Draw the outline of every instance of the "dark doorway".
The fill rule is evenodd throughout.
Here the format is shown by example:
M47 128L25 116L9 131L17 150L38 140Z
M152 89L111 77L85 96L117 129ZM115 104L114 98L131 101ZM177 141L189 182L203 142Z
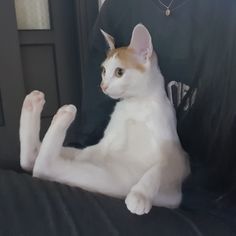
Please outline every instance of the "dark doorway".
M46 104L42 116L42 129L41 136L43 136L47 129L56 110L63 104L75 104L78 108L80 107L82 91L82 73L86 58L86 51L89 32L91 28L97 12L97 5L91 0L49 0L48 3L50 24L48 28L42 29L20 29L17 25L17 21L14 0L9 0L0 2L0 28L1 32L0 43L0 143L1 167L10 168L15 165L15 158L19 156L19 138L18 136L20 112L23 100L26 94L35 89L43 91L46 96ZM66 143L72 143L76 142L76 133L78 122L75 121L68 134Z

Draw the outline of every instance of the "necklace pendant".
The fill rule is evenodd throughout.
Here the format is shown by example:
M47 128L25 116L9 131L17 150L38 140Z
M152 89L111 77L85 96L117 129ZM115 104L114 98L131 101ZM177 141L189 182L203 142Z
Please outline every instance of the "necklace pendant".
M165 14L166 16L170 16L171 12L169 8L167 8L165 12Z

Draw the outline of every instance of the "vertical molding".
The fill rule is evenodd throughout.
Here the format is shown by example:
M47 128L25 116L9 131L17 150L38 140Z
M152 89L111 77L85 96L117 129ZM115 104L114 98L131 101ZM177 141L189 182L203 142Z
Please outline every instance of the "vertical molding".
M91 31L97 15L98 14L98 1L96 0L97 2L94 2L94 0L75 0L76 17L77 29L78 40L79 48L79 52L81 64L81 70L82 78L84 78L85 73L85 69L88 53L88 49L89 35Z
M2 104L2 100L1 89L0 92L0 127L5 125L4 114Z

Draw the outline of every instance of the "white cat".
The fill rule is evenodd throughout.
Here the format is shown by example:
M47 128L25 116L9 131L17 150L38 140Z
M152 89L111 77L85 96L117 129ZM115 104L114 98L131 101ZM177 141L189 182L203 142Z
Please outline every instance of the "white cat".
M45 102L43 93L38 91L31 92L25 99L22 110L20 124L21 160L21 166L26 170L33 171L33 176L80 187L87 190L125 199L125 203L130 211L139 215L150 212L152 205L173 208L178 207L181 201L181 183L190 172L187 155L182 148L177 134L175 112L165 92L163 77L157 64L157 58L153 49L151 37L148 31L142 24L138 24L133 31L130 46L116 49L113 38L102 30L102 32L110 48L102 65L102 80L101 87L105 94L113 98L120 100L116 105L110 121L103 137L98 144L81 150L73 148L62 147L66 132L75 117L76 109L74 105L66 105L60 108L54 118L42 142L39 141L40 115Z

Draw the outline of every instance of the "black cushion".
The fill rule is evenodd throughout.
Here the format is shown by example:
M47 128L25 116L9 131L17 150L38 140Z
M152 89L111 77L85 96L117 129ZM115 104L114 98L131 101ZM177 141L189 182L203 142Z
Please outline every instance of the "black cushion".
M0 235L7 236L12 236L27 235L32 236L43 235L58 236L63 235L67 236L74 235L143 235L175 236L184 235L188 236L195 235L212 235L217 236L228 235L236 235L236 231L233 231L233 226L222 217L222 214L214 215L209 210L191 209L183 209L173 210L154 207L148 215L140 216L133 215L127 210L123 200L115 199L101 195L87 192L80 189L52 182L44 181L34 178L26 174L21 174L11 171L0 170Z

